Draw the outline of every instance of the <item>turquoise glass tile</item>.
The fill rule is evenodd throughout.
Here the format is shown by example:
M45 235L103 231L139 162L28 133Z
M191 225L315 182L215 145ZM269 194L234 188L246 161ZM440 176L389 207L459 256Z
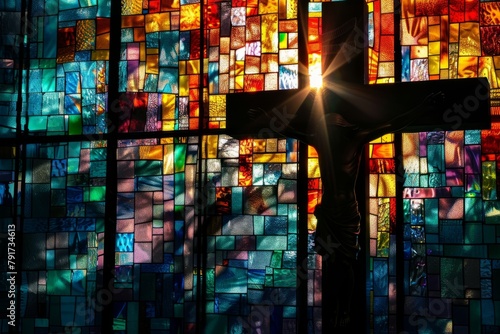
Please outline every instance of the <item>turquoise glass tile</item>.
M227 267L223 266L219 266L217 270L218 274L215 278L215 293L247 293L247 270L243 268Z

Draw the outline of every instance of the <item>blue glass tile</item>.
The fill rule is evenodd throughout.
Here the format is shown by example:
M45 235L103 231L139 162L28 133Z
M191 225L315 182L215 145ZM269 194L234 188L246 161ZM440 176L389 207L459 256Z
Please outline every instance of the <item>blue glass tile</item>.
M266 216L264 219L265 228L264 230L266 235L286 235L288 231L287 226L287 217L285 216Z
M134 234L132 233L117 233L116 238L116 251L119 252L133 252Z

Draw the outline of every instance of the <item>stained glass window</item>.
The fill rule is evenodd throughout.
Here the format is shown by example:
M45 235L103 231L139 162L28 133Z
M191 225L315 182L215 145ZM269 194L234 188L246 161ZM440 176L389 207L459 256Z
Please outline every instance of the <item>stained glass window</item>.
M0 222L8 243L2 243L1 332L8 332L14 323L23 333L83 332L234 333L240 332L297 333L305 318L308 333L321 333L321 258L314 252L315 206L322 198L317 152L313 148L301 149L299 141L289 138L234 138L226 135L226 95L238 92L285 90L299 88L300 62L300 29L307 27L307 59L309 75L321 73L322 3L307 2L307 23L299 23L299 1L185 1L127 0L118 2L95 0L6 1L1 4L0 80ZM491 130L436 131L386 135L367 145L365 176L369 183L366 198L367 329L377 333L400 332L496 332L500 326L498 289L499 271L500 204L498 196L500 160L499 130L500 54L498 43L500 4L494 1L367 0L366 76L369 84L482 76L489 79L493 122ZM307 178L306 187L301 187L301 176ZM306 284L307 296L299 294ZM302 216L308 226L300 227Z

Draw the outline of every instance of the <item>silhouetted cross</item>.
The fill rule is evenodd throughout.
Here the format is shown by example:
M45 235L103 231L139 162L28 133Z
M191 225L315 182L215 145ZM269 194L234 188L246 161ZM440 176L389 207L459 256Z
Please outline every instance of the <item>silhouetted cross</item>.
M317 90L304 87L294 90L227 94L227 128L229 133L239 138L245 137L262 138L280 135L296 138L314 146L318 153L323 189L322 204L317 206L315 212L318 222L316 233L316 249L323 257L323 329L326 333L331 328L349 328L351 295L354 279L353 262L357 259L360 218L355 190L356 181L364 144L387 133L445 130L481 129L490 127L489 85L486 79L464 79L372 85L365 85L365 63L364 52L367 41L364 25L364 0L323 3L323 46L322 51L324 80L324 88ZM329 68L330 64L336 67L332 72Z

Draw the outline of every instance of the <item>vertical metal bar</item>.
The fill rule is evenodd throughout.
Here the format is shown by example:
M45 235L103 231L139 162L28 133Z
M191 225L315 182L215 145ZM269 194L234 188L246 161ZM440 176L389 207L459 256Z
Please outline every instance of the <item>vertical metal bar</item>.
M17 327L9 326L9 332L14 333L22 329L21 316L20 290L24 257L23 248L23 239L21 236L24 230L25 185L26 157L26 139L28 127L27 116L25 125L23 130L22 122L23 110L23 87L25 84L26 97L26 101L29 97L28 93L29 81L29 67L27 61L30 55L25 53L28 50L29 40L26 40L27 46L24 41L27 36L27 27L28 23L31 18L31 7L28 0L21 0L21 20L18 62L17 85L16 118L16 135L14 176L13 179L14 193L11 213L13 214L12 223L16 225L16 235L20 235L16 239L16 251L22 255L18 257L15 270L18 274L16 277L16 298L18 298L16 305L16 313L18 317ZM26 70L26 79L23 83L23 74ZM19 184L19 176L22 176Z
M396 133L394 136L394 141L396 156L395 155L396 178L396 241L396 319L396 329L398 333L404 330L404 306L405 299L404 292L404 264L404 223L403 225L404 217L402 196L404 176L397 173L404 173L403 161L398 157L402 157L402 133ZM400 34L401 12L401 0L394 0L394 74L395 82L401 82L402 78L402 60Z
M308 324L307 295L308 291L307 258L308 239L307 216L307 212L308 198L307 194L308 180L308 144L301 142L299 144L299 161L298 184L297 188L298 194L298 222L297 231L298 235L297 254L297 333L307 333ZM308 9L309 1L303 0L298 0L298 48L299 74L298 78L299 82L299 89L309 89L309 80L308 65L309 61L307 35L308 37Z
M206 230L204 226L206 223L206 216L207 212L206 207L207 203L205 193L204 172L206 178L206 171L203 170L203 156L205 121L205 107L208 106L208 101L205 102L205 68L204 64L205 54L205 45L206 41L205 34L205 0L200 0L200 60L199 83L199 105L198 138L198 167L197 188L198 197L196 205L199 206L196 225L196 257L197 275L196 298L196 325L195 329L196 333L200 334L204 332L206 321L206 312L205 308L206 302L206 250Z
M103 305L101 323L103 332L111 333L113 329L114 317L113 310L115 253L116 231L117 207L117 133L119 118L121 110L118 101L120 97L118 85L121 42L121 1L110 1L110 30L109 61L108 66L109 72L107 77L108 83L107 118L108 123L107 132L106 155L107 153L106 176L105 215L104 248L102 280L101 288L109 288L112 296L111 300Z

